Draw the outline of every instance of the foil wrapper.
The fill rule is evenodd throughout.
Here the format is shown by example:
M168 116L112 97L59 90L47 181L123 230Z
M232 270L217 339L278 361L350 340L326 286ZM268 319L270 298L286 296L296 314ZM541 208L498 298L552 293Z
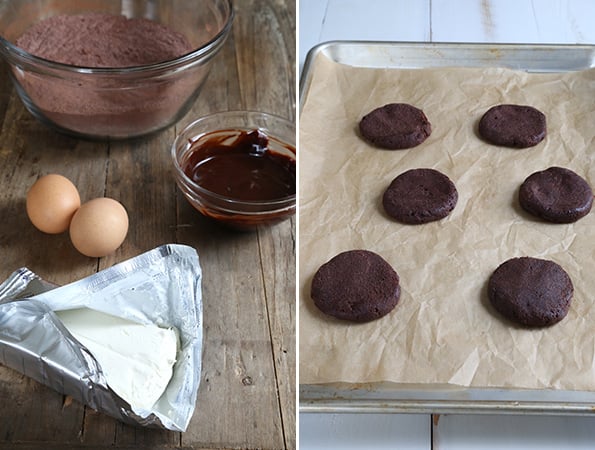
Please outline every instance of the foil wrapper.
M0 362L96 410L130 424L163 428L185 432L194 410L200 381L202 349L202 303L201 286L202 274L197 253L192 247L171 244L162 246L70 284L59 287L46 281L26 268L19 269L0 285ZM92 354L70 334L54 312L84 307L142 324L155 324L161 327L178 329L180 343L172 377L165 391L150 410L135 410L109 387L100 365Z

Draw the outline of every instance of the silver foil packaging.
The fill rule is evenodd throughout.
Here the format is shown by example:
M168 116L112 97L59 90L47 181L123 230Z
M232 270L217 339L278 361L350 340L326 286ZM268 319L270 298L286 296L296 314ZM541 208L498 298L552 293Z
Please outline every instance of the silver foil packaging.
M202 303L201 286L202 274L197 253L192 247L171 244L162 246L68 285L56 287L24 267L16 271L0 286L0 362L92 408L130 424L159 427L177 431L185 431L194 411L200 381L202 350ZM179 346L172 377L165 391L150 410L135 410L111 389L96 358L68 332L54 312L78 308L87 308L141 324L152 324L165 328L175 328L179 336Z

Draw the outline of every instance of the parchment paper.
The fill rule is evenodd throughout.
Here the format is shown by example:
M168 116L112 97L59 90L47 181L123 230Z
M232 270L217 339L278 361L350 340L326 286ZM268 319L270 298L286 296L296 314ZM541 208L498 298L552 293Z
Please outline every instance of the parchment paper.
M517 199L519 185L531 173L556 165L573 169L595 187L595 70L565 74L530 74L503 69L476 69L468 68L403 70L355 68L335 63L320 55L314 63L312 82L300 116L299 302L300 384L343 382L354 383L380 382L536 389L595 390L595 211L570 226L540 222L520 210ZM360 248L377 252L395 267L401 278L402 298L394 311L380 320L364 324L342 322L319 313L310 298L310 283L317 268L341 251ZM487 302L486 282L495 268L509 258L523 255L550 259L562 265L574 282L574 299L568 316L561 323L545 329L523 329L500 317ZM442 221L416 226L398 224L385 215L380 196L393 178L409 168L432 167L448 175L458 188L459 200L454 212ZM375 148L360 139L356 128L361 117L376 107L392 102L407 102L424 110L434 129L424 144L412 149L392 151ZM544 142L528 149L512 149L486 144L476 133L478 119L491 106L501 103L531 104L547 115L548 134Z

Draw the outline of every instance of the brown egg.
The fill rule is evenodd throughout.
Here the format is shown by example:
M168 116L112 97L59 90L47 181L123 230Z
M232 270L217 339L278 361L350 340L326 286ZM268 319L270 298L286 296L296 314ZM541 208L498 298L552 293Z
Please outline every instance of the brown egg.
M55 174L50 174L40 178L32 185L27 194L26 199L26 208L27 214L34 226L45 233L54 234L60 233L65 231L69 228L70 222L74 214L80 206L80 196L77 189L71 181L61 175Z
M129 221L125 208L116 200L109 198L97 198L82 204L73 217L70 226L70 236L72 244L81 253L90 257L100 257L108 255L117 249L123 242L127 234Z

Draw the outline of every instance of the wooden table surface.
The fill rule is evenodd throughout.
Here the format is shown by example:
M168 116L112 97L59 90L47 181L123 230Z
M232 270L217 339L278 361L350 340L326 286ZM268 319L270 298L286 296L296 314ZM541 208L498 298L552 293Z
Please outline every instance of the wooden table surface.
M197 248L203 271L204 338L202 378L195 412L187 431L183 433L128 426L84 406L4 366L0 366L0 448L25 449L124 448L253 448L276 449L295 448L295 219L248 234L226 230L207 221L186 203L174 182L168 151L177 131L196 118L215 111L244 109L265 111L295 119L295 43L296 3L279 0L243 0L235 2L236 16L231 36L216 59L204 88L190 113L174 126L152 137L132 141L92 142L61 135L36 121L25 109L9 81L5 64L0 65L0 281L22 265L51 282L67 284L165 243L183 243ZM25 209L25 193L38 177L48 173L60 173L71 179L80 191L82 201L101 196L117 198L128 210L131 228L123 245L112 255L98 259L84 257L74 250L67 235L44 235L29 223Z

